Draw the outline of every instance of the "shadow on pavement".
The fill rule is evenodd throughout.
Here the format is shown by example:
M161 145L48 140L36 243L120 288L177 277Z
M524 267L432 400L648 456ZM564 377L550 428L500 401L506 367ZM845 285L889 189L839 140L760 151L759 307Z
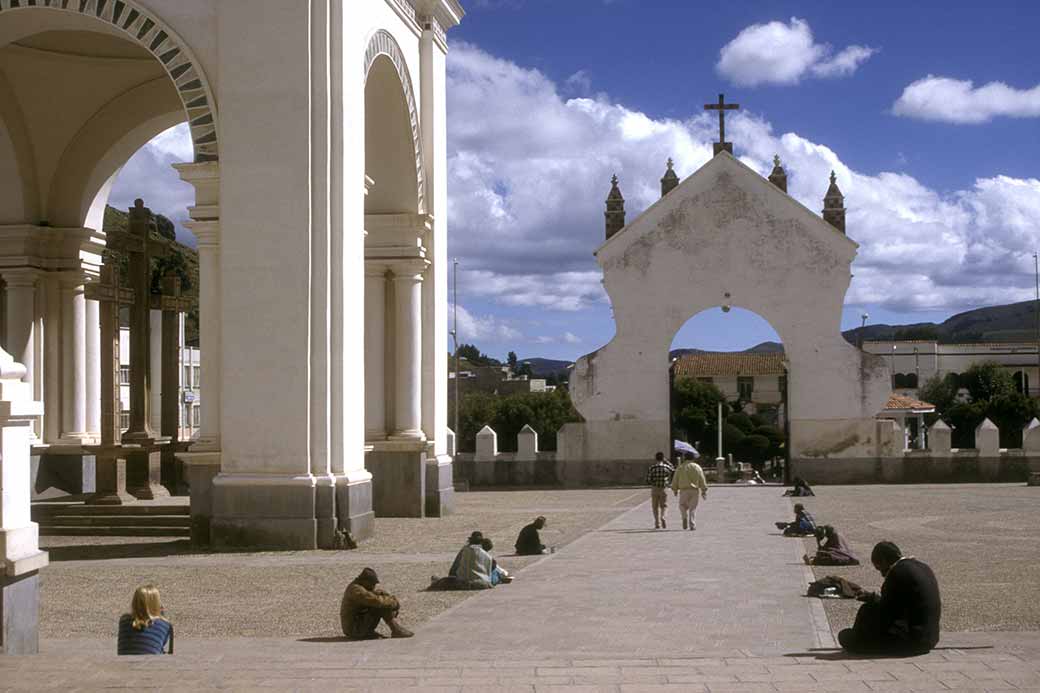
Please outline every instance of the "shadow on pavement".
M188 539L165 542L152 542L109 544L90 544L42 547L49 555L51 562L86 560L103 560L127 558L163 557L172 555L209 554L208 550L193 548Z
M871 660L912 659L923 655L890 654L880 653L868 654L850 653L840 648L811 648L805 652L786 653L782 656L793 658L801 657L806 658L811 657L823 661L856 660ZM962 647L951 646L933 648L932 651L955 650L969 650L994 649L993 646L974 646Z
M349 642L355 642L352 639L345 636L324 636L320 637L299 638L296 642L317 643L326 643Z

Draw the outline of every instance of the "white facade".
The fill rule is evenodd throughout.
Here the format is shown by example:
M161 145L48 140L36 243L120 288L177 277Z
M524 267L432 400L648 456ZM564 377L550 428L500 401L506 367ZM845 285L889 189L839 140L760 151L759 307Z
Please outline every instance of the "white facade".
M694 314L720 306L738 306L757 313L771 324L784 343L788 367L788 399L792 457L823 458L867 457L876 454L875 416L884 406L890 389L886 362L847 343L840 334L841 308L850 280L857 244L724 150L604 243L596 252L616 319L616 335L606 346L577 360L571 382L572 398L586 423L567 425L560 450L568 459L643 460L652 450L666 448L668 435L668 350L676 332Z
M83 285L95 279L103 245L101 217L113 177L130 156L156 134L186 119L191 125L195 160L176 167L197 192L188 225L199 240L202 403L198 450L220 465L213 492L213 534L216 545L259 544L305 548L330 544L336 528L362 536L371 531L371 473L366 469L365 378L382 379L381 395L392 408L394 427L440 475L451 467L446 452L446 183L445 34L464 14L455 0L390 0L287 2L272 0L128 0L124 2L22 3L0 0L0 273L7 283L7 346L17 361L33 364L25 376L46 406L41 439L70 446L94 439L100 427L96 303L84 299ZM366 259L374 245L389 274L384 339L392 340L394 383L383 368L358 377L366 346Z
M960 374L975 364L988 361L997 362L1013 376L1020 391L1034 397L1040 397L1040 376L1038 370L1037 345L1030 343L983 343L944 344L933 341L907 341L876 340L863 342L864 351L881 356L886 360L893 375L893 390L909 394L915 394L919 387L935 375L944 376L951 373Z

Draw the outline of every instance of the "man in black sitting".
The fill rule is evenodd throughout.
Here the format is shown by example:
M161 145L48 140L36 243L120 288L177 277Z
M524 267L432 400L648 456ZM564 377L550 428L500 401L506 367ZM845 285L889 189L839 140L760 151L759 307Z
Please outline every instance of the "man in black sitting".
M938 643L941 612L941 600L937 580L929 566L911 556L904 557L898 547L892 542L882 541L874 547L871 558L873 565L885 577L880 596L870 592L859 599L864 602L857 615L853 628L842 630L838 636L841 646L849 653L902 655L907 656L927 653Z
M539 531L545 527L547 519L543 516L539 516L531 523L522 528L515 543L516 555L535 555L548 553L548 549L541 543Z

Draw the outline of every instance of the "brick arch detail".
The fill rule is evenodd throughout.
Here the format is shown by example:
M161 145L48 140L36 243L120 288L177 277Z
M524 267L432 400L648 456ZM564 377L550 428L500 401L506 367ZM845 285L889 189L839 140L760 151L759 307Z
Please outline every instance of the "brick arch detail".
M373 62L380 55L386 55L394 65L402 86L407 106L415 159L418 201L418 209L421 213L425 211L425 167L420 128L419 115L414 96L414 90L405 58L396 40L388 31L380 29L372 35L365 52L363 74L366 81Z
M160 63L175 85L186 114L191 133L195 162L218 161L219 155L216 106L210 86L198 62L184 41L168 26L152 13L131 0L0 0L0 16L9 11L45 10L71 12L104 22L116 28L131 41L148 50Z

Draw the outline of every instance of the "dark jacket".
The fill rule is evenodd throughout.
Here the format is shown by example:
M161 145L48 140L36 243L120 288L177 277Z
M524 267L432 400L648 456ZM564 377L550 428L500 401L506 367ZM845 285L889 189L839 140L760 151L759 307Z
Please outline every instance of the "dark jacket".
M881 633L904 642L909 649L931 650L938 643L941 613L941 603L939 587L935 575L928 565L914 558L902 558L891 568L883 583L879 602Z
M522 528L515 543L516 554L521 555L527 555L540 554L545 548L540 539L539 531L535 524L531 523Z

